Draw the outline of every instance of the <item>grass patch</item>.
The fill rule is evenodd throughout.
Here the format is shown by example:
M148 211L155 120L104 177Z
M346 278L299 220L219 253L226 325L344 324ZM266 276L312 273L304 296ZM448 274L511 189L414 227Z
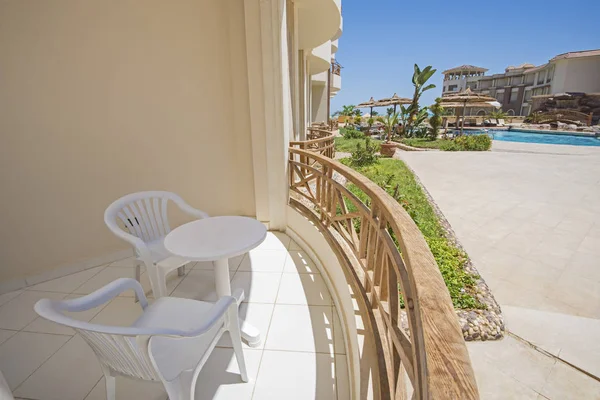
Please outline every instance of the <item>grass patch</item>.
M355 138L349 139L342 137L335 137L335 150L341 152L345 152L349 153L355 151L357 147L357 144L360 144L363 148L365 144L365 138ZM371 142L377 146L377 151L379 151L379 145L381 142L380 140L372 139L371 138Z
M353 168L383 188L399 202L411 217L423 235L438 265L451 297L454 307L458 309L484 309L485 305L481 304L474 295L475 282L478 277L471 275L463 269L467 260L467 255L448 240L436 214L420 186L412 173L401 160L391 159L380 159L376 164L363 167L355 167ZM368 199L364 192L353 184L349 184L348 189L356 195L368 205ZM350 165L350 158L340 160L346 165ZM354 209L352 205L348 203L348 209Z

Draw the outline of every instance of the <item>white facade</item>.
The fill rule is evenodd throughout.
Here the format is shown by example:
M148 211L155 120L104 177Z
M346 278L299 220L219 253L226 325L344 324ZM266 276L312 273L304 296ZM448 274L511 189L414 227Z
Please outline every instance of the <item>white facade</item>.
M462 65L464 66L457 67L444 71L443 70L444 79L442 87L442 95L446 95L463 91L470 87L473 90L478 88L478 81L484 76L487 69L470 65Z
M550 62L554 65L554 75L551 87L551 93L575 92L594 93L600 92L600 55L595 56L560 59Z

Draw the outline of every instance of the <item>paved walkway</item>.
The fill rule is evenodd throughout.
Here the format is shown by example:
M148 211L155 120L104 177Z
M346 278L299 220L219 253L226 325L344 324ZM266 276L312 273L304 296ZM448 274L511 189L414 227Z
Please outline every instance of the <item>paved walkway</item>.
M509 332L513 335L498 343L473 343L469 345L483 398L600 398L600 383L566 364L563 360L596 377L600 377L600 247L600 148L503 142L494 141L492 152L397 152L396 156L406 161L423 182L445 215L502 307Z

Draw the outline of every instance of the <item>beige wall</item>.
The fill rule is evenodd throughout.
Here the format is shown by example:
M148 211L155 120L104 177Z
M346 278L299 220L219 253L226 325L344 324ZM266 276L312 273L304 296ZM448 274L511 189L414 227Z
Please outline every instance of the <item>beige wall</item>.
M573 92L595 93L600 92L600 56L595 57L586 57L558 60L554 62L555 66L554 76L552 82L552 93Z
M328 102L327 84L323 85L319 83L313 83L311 93L311 107L312 111L311 118L311 122L328 122L327 111L327 100Z
M0 216L0 281L36 274L124 248L124 244L109 233L103 222L103 210L114 199L131 192L154 189L176 191L191 204L212 214L255 214L249 121L243 0L134 1L80 0L46 1L8 0L0 3L0 184L2 188L2 210Z

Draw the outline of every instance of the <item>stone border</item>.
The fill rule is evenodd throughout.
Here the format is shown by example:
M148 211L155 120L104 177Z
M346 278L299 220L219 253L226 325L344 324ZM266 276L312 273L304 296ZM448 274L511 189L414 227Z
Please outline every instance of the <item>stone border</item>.
M396 142L394 142L397 148L407 151L439 151L438 149L420 148L410 146L402 143Z
M505 333L505 325L500 306L496 301L490 289L473 264L468 254L458 239L450 224L438 206L413 169L403 160L401 160L412 173L417 183L423 191L438 218L446 234L447 239L467 255L467 260L464 269L471 274L479 276L475 285L475 295L478 301L487 306L487 310L455 310L462 330L463 336L466 341L475 341L498 340L503 338Z

